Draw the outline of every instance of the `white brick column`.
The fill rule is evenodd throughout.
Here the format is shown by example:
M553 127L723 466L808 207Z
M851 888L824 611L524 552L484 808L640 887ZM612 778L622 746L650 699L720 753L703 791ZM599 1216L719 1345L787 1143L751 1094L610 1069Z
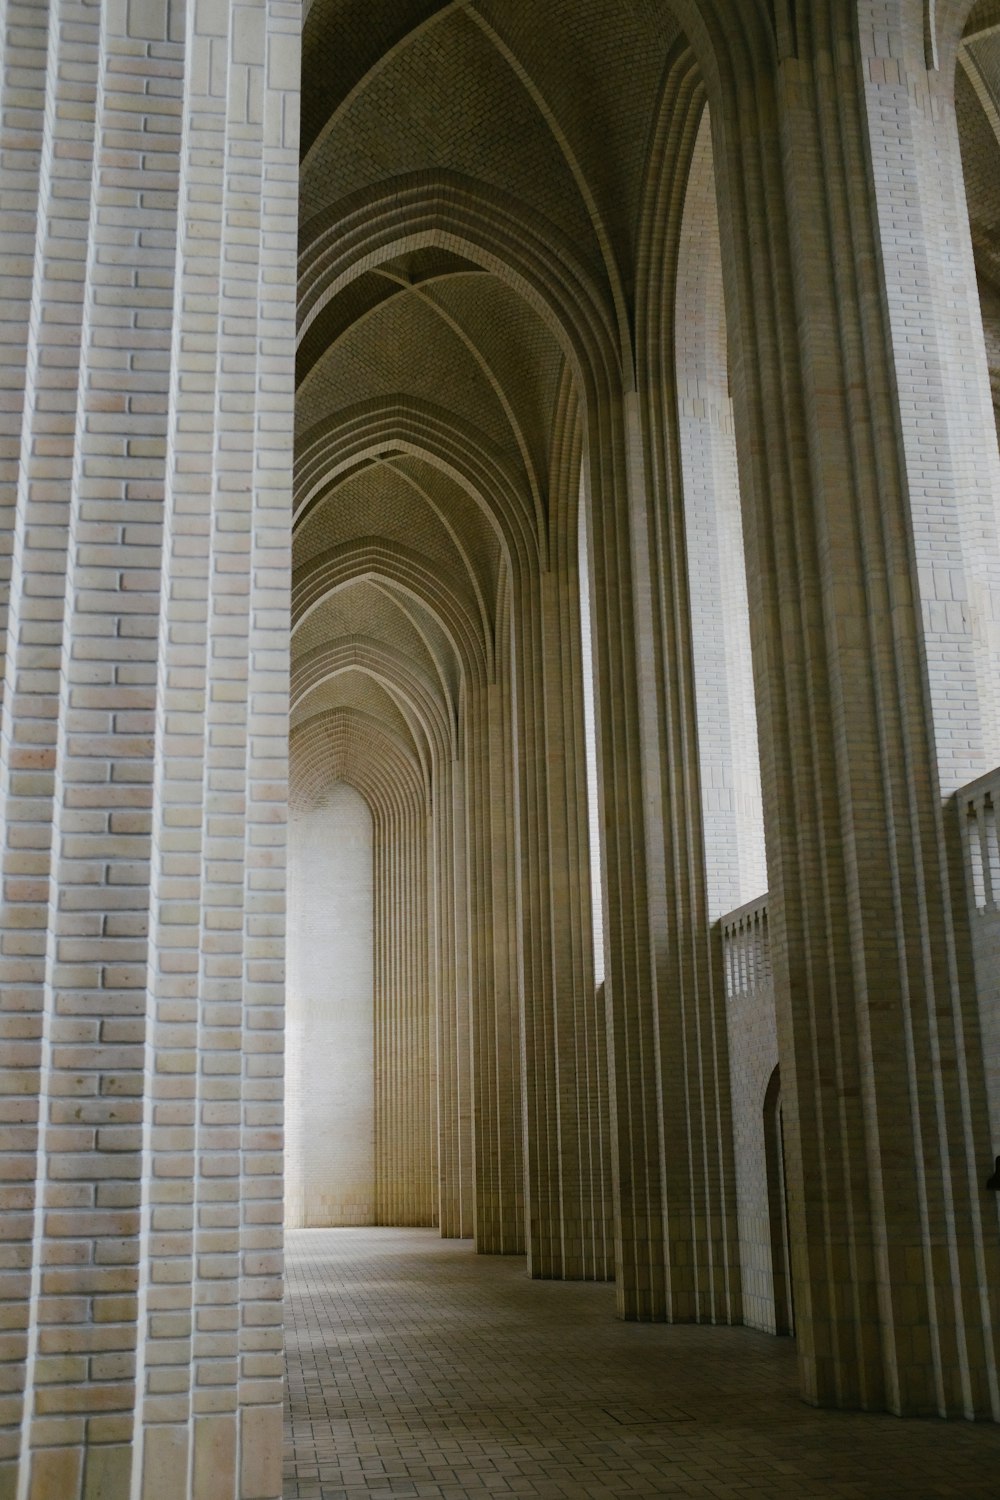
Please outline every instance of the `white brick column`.
M15 1403L8 1412L22 1500L175 1496L275 1500L280 1492L280 1049L287 600L296 181L297 3L112 0L102 6L55 1L3 19L19 23L13 62L31 120L44 60L46 98L29 328L12 315L3 338L8 367L25 362L14 546L17 554L0 755L2 1004L41 1044L19 1063L20 1118L39 1140L22 1139L21 1221L4 1216L2 1232L32 1247L27 1341L10 1345Z
M467 904L468 882L466 859L465 774L462 762L439 754L433 772L432 805L432 867L429 897L433 911L430 975L435 1026L438 1144L438 1219L443 1237L472 1237L474 1230L472 1067Z
M6 390L17 393L5 415L2 524L5 559L13 552L5 645L3 711L0 720L0 856L1 866L0 999L4 1044L0 1057L4 1095L3 1215L0 1226L9 1257L0 1281L4 1300L3 1486L6 1496L15 1495L24 1417L33 1396L26 1379L29 1348L31 1298L40 1292L35 1241L42 1220L36 1180L44 1088L46 966L64 589L86 264L86 225L91 187L97 17L74 6L70 17L80 24L75 59L42 7L34 10L31 29L22 29L25 12L4 7L3 122L5 192L24 193L25 216L12 221L5 197L4 267L17 273L3 328ZM68 1463L71 1484L80 1484L79 1423L69 1460L51 1459L54 1468ZM73 199L84 224L68 223L61 195ZM77 1317L88 1311L85 1299L76 1304ZM83 76L72 79L74 61ZM76 151L64 149L75 136Z
M788 1172L797 1341L804 1395L817 1403L919 1413L997 1415L996 1202L982 1189L990 1159L964 900L944 827L941 791L950 745L939 737L932 667L937 651L921 608L919 530L926 515L909 467L907 363L899 361L894 258L912 264L906 242L944 232L913 227L894 245L880 161L903 199L921 191L910 110L922 113L918 75L866 102L871 57L904 48L916 7L887 6L869 38L853 6L817 3L798 27L781 26L777 58L768 32L707 29L700 9L681 7L707 70L715 146L747 552L771 897L769 908ZM924 496L946 536L956 516L951 493L963 486L950 440L938 452L939 475ZM949 310L929 285L913 302L914 331L928 312L927 336ZM949 139L927 119L922 145L928 172ZM959 697L975 714L981 704L964 669ZM950 310L967 323L967 297ZM950 395L938 381L930 405Z
M375 812L375 1101L376 1223L390 1225L435 1225L438 1216L437 1095L435 1080L435 1017L432 1010L429 965L428 819L425 799L415 781L396 772Z
M582 702L582 661L574 574L552 566L514 590L514 801L520 934L521 1038L523 1076L525 1217L529 1273L537 1278L604 1279L611 1274L609 1141L598 1103L588 1097L588 1080L604 1070L606 1038L597 1024L593 959Z
M522 1073L517 989L516 920L512 821L508 813L512 800L512 741L509 682L472 690L467 698L467 774L470 965L473 1058L475 1234L477 1251L494 1254L524 1254ZM500 663L507 661L508 652L500 650Z

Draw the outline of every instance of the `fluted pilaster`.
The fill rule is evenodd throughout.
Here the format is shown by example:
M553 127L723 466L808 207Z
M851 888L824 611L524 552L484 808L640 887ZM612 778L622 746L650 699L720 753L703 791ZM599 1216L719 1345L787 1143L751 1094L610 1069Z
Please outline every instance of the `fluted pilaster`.
M964 909L942 819L951 748L933 677L942 646L922 615L921 528L951 525L962 468L946 445L935 454L933 484L924 485L911 459L922 447L916 374L899 341L908 319L895 304L915 262L893 215L939 180L952 140L946 119L931 106L925 64L913 58L913 9L853 7L802 7L775 57L763 34L730 49L712 98L740 453L771 891L771 931L788 1155L797 1336L804 1391L815 1402L917 1412L987 1414L996 1404L996 1322L988 1303L996 1282L995 1204L982 1193L984 1103ZM957 320L940 350L960 339L968 302L915 267L931 326ZM959 696L973 714L984 708L974 689ZM940 387L945 425L952 392Z
M37 1122L39 1172L25 1175L19 1232L32 1265L25 1345L12 1351L13 1388L24 1392L16 1494L35 1500L95 1493L155 1500L179 1483L200 1500L221 1482L265 1498L280 1493L280 1051L288 540L294 251L296 7L272 2L219 7L54 4L30 8L38 50L24 60L46 92L14 531L20 561L12 605L2 745L4 1006L29 1022L39 1042L18 1085L24 1122ZM11 319L10 358L26 329Z

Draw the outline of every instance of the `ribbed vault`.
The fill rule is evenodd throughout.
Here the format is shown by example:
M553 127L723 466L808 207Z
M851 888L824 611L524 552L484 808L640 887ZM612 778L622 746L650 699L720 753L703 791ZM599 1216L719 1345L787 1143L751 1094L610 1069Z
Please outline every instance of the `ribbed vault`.
M523 1246L526 1217L537 1225L527 1244L536 1274L608 1275L611 1269L609 1128L603 1003L593 985L576 520L587 435L603 439L589 487L604 496L610 531L620 530L625 391L633 383L636 270L667 60L682 46L678 26L654 0L592 3L358 6L350 0L314 0L305 19L297 384L291 743L296 798L320 799L325 777L355 784L372 806L387 881L403 817L421 821L430 882L428 953L414 954L412 921L382 933L384 973L420 967L420 987L434 987L439 1018L437 1080L440 1183L433 1216L497 1250ZM634 871L634 832L617 827L615 858ZM480 1077L476 1142L469 1124L471 1075ZM523 1161L522 1103L526 1100L533 1157ZM559 1220L582 1226L568 1246ZM635 755L634 728L615 726ZM627 654L627 626L610 626Z

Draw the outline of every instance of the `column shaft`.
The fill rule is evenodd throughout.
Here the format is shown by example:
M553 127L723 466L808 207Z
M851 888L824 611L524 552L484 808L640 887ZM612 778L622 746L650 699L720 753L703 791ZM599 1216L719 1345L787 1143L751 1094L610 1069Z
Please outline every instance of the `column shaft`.
M981 1192L983 1100L964 910L948 858L941 794L949 748L934 717L915 540L920 518L905 459L906 369L894 359L883 264L893 250L877 208L887 174L909 173L897 143L880 164L858 83L875 76L852 6L811 7L781 65L756 57L739 91L713 102L728 305L733 311L733 388L746 524L771 896L771 933L788 1150L797 1333L804 1392L816 1402L943 1414L996 1412L996 1259L995 1204ZM901 98L924 81L915 77L879 103L912 146ZM894 60L906 52L906 40L884 6L887 46ZM878 76L895 78L898 62L880 56ZM924 146L936 153L942 142L930 128ZM946 491L952 458L940 455Z
M2 339L9 368L23 363L12 591L0 757L2 1003L33 1050L17 1060L24 1155L17 1217L4 1214L3 1231L30 1248L20 1289L29 1324L13 1346L13 1398L0 1489L26 1500L157 1500L178 1493L275 1500L280 1491L280 1032L287 679L287 589L295 247L297 34L295 6L274 0L225 7L57 1L3 12L19 35L4 64L21 63L26 148L44 67L45 123L38 151L38 218L28 318L14 296ZM23 171L18 148L4 156L5 171Z

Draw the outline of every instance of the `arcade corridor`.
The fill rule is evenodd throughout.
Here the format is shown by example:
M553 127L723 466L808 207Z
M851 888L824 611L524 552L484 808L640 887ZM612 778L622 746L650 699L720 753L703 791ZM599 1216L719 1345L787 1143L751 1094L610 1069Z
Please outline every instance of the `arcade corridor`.
M365 1497L479 1500L500 1495L572 1500L648 1495L775 1500L923 1500L996 1496L1000 1430L993 1426L816 1411L797 1397L793 1343L747 1329L625 1324L613 1319L614 1288L602 1284L530 1281L521 1258L475 1256L468 1242L441 1240L432 1229L293 1230L288 1242L287 1355L291 1434L286 1434L285 1500L360 1500Z

